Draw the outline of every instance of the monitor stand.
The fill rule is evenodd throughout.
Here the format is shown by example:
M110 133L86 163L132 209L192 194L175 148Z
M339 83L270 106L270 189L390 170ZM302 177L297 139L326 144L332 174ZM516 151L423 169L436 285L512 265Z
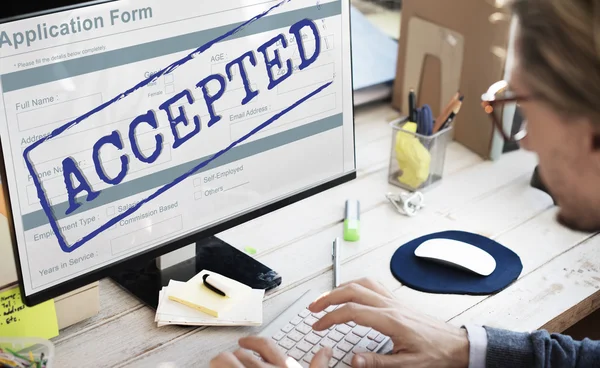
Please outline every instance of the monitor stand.
M159 291L172 280L185 282L203 270L209 270L243 283L253 288L269 290L281 285L281 278L275 271L234 247L214 236L197 240L195 244L189 245L150 261L141 263L136 260L131 261L116 271L111 277L119 285L148 306L156 309L158 304Z

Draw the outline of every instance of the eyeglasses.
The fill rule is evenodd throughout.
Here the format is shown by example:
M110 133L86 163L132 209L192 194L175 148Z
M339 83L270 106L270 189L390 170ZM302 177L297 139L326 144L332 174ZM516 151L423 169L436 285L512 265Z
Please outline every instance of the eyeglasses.
M520 96L511 91L507 82L503 80L495 83L489 87L488 91L482 95L482 106L484 110L490 117L495 127L502 136L505 142L517 142L523 139L527 135L526 124L525 119L515 132L512 128L507 133L503 125L503 113L507 112L511 117L520 103L530 100L530 97ZM513 125L511 120L511 127Z

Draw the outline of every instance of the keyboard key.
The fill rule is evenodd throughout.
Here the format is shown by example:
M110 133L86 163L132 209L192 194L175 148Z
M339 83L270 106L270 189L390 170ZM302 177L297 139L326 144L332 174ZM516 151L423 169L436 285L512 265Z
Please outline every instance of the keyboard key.
M321 344L317 345L311 350L311 352L313 355L318 353L318 351L322 348Z
M286 355L288 350L288 349L280 345L277 345L278 349L280 350L282 354Z
M308 317L311 313L308 309L305 309L299 313L299 315L300 317L304 318Z
M355 327L357 324L355 322L351 321L349 322L346 323L346 324L351 327Z
M316 353L310 352L308 353L304 356L303 361L310 363L312 360L315 354Z
M338 343L337 348L345 352L350 352L354 346L354 345L344 341L342 341Z
M334 367L337 368L351 368L350 365L348 365L342 361L341 361Z
M307 341L314 345L316 345L321 339L320 337L313 333L309 333L305 338Z
M347 353L337 348L334 348L333 351L333 358L338 359L336 360L341 360L346 354Z
M296 348L294 348L288 352L288 356L289 356L297 360L301 360L304 355L306 353Z
M327 337L321 340L320 345L329 347L333 348L336 344L336 342Z
M289 338L296 342L297 342L303 339L304 335L299 332L295 330L293 331L292 331L286 336Z
M375 350L378 346L380 344L376 343L378 342L372 341L371 342L367 347L367 349L371 351Z
M356 335L352 334L350 334L346 336L345 339L347 341L354 345L355 345L362 339Z
M381 343L385 338L385 335L381 334L377 334L379 335L375 338L375 340L377 343Z
M285 325L281 330L286 333L290 332L294 327L294 326L288 323L288 324Z
M345 324L341 324L343 325L338 325L336 328L336 330L345 335L349 333L349 332L353 329Z
M315 345L308 342L305 340L303 340L296 345L296 347L306 353L307 352L309 352L313 347Z
M311 316L308 316L304 321L304 323L312 327L312 325L318 321L315 317Z
M292 348L295 344L295 342L286 337L280 341L279 340L279 345L280 345L287 349L288 350Z
M362 326L357 326L351 331L356 335L361 337L365 337L369 331L370 329L370 328Z
M337 325L332 325L334 326L329 327L329 330L333 330L336 326Z
M272 337L275 341L279 341L280 340L284 337L285 337L285 333L283 331L279 331L274 335Z
M319 331L314 330L313 332L319 336L321 337L325 337L329 332L329 329L325 329L327 330Z
M378 331L372 330L368 333L367 337L372 340L374 340L377 336L380 333L376 332Z
M310 368L310 363L303 360L299 362L300 366L304 368Z
M329 313L335 310L336 308L336 306L330 306L326 308L325 311L327 313Z
M296 316L289 322L293 325L297 325L302 322L302 318L298 316Z
M357 354L369 352L369 351L366 347L358 345L359 346L354 347L352 351L355 354Z
M303 334L304 335L308 334L312 329L307 325L303 323L300 324L296 326L296 330Z
M318 313L312 313L312 316L318 319L319 319L323 318L326 314L326 312L324 311L322 311Z
M344 338L344 335L336 331L332 331L328 334L328 338L330 338L335 341L338 342Z
M347 354L346 355L343 359L343 362L350 366L351 366L354 353L351 352Z
M332 360L331 358L328 366L330 368L336 367L335 366L338 362L338 360L332 358Z

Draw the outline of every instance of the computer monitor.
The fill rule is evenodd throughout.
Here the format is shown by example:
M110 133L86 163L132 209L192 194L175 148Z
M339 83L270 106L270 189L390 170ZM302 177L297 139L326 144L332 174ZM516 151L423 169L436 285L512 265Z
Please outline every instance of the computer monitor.
M30 306L119 272L133 265L141 268L138 279L143 282L144 268L148 261L347 181L356 177L349 5L349 0L208 0L48 1L28 5L12 2L16 16L0 20L0 133L4 188L9 208L9 219L23 299ZM23 6L40 6L22 13Z

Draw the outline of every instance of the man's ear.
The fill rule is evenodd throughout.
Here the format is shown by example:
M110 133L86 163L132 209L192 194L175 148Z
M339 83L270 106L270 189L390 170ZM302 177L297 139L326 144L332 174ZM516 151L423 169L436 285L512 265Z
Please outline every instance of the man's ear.
M592 150L595 152L600 152L600 132L597 132L593 135L592 140Z

